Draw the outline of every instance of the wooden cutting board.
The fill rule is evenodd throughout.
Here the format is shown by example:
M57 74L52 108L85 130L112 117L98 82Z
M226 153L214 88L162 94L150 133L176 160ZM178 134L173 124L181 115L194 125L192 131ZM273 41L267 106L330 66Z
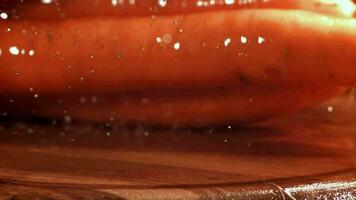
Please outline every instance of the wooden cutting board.
M92 125L73 123L60 125L42 121L28 122L2 122L0 128L0 199L160 199L314 199L356 199L356 104L351 96L335 99L315 108L306 110L292 116L284 117L256 127L242 128L232 125L228 127L197 129L192 130L188 129L132 126L124 128L116 125Z

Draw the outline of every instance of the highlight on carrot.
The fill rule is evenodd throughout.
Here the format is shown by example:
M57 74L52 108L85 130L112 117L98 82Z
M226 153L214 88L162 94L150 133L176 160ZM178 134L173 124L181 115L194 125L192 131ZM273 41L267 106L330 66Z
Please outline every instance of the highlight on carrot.
M144 121L150 123L201 125L223 123L229 121L243 122L275 116L297 110L304 107L313 105L340 93L338 88L350 87L356 83L356 74L353 60L356 55L356 19L350 18L355 8L351 1L304 1L288 0L256 1L250 4L239 4L234 1L217 1L212 5L211 1L195 1L191 0L179 1L143 1L132 5L127 1L110 2L98 1L93 9L93 0L80 7L82 0L66 1L62 0L45 4L31 1L15 4L0 3L3 21L0 25L0 29L3 33L0 37L0 78L2 82L0 88L1 102L11 100L10 104L4 103L0 108L5 114L12 110L17 114L34 112L41 116L58 117L69 109L73 118L102 121L108 113L115 113L123 121ZM88 94L101 97L103 102L90 106L79 104L76 100ZM138 99L155 99L152 104L141 104ZM69 99L66 103L59 106L54 103L59 99ZM288 98L295 109L283 103ZM159 95L152 95L151 91L158 91ZM246 101L254 98L254 103Z

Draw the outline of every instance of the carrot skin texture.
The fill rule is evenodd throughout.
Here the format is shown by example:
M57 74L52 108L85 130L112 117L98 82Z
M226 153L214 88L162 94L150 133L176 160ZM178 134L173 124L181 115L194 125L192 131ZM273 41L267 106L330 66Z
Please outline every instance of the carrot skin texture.
M245 10L237 12L231 11L195 14L154 19L144 17L123 19L76 19L50 23L38 21L29 22L11 22L0 25L0 30L4 31L10 26L13 30L9 33L4 33L0 38L3 50L0 67L0 77L3 82L0 86L0 91L17 92L27 92L31 87L41 92L69 92L84 91L117 92L141 89L162 88L218 87L243 86L247 84L267 84L271 85L304 83L339 86L350 86L356 82L356 74L353 60L356 55L356 21L322 16L302 11L260 10ZM12 55L7 50L14 46L35 52L33 56ZM169 34L171 39L170 43L157 43L157 37L163 38ZM174 49L174 44L180 44L179 49ZM226 45L226 39L231 39L230 43ZM21 31L26 29L26 35ZM259 44L259 39L264 41Z

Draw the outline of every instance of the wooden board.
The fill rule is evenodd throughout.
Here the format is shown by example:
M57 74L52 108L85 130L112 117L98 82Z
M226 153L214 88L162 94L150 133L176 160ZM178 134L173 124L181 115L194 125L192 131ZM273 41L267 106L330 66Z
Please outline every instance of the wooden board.
M112 125L88 125L75 123L60 125L33 123L20 123L10 122L2 123L0 127L0 199L273 199L356 199L356 104L352 96L335 99L315 108L303 111L295 115L281 118L256 127L240 128L236 126L190 130L186 129L135 127L125 128Z

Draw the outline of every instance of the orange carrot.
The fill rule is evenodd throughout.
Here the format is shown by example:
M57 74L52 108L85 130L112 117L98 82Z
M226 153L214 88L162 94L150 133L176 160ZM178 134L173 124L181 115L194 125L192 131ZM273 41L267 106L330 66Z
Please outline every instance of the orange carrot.
M11 22L0 24L0 30L4 32L0 37L2 51L0 69L1 86L0 91L12 91L23 92L33 88L43 92L99 91L114 92L152 88L214 87L266 83L278 85L282 83L308 83L313 84L345 86L354 84L356 79L354 60L356 53L356 20L328 17L301 11L265 10L242 10L238 12L230 11L205 13L164 17L153 19L148 17L116 19L110 18L84 19L75 19L58 22L27 21L21 22ZM10 26L11 32L5 32Z
M90 8L84 6L80 15L75 14L80 5L73 0L65 11L69 17L65 20L45 20L45 18L58 19L53 14L31 16L26 10L35 9L37 4L25 4L17 12L22 13L24 20L10 19L0 25L0 29L3 33L0 37L0 87L1 101L9 101L9 105L2 103L0 111L7 112L12 109L28 112L35 110L39 116L62 117L64 109L73 118L104 121L113 112L119 119L125 121L141 121L149 123L199 125L252 121L291 112L306 106L312 105L339 93L338 86L346 87L356 83L356 75L353 61L356 54L356 20L338 17L347 15L339 10L346 11L339 2L333 13L319 8L318 12L338 15L333 16L303 11L299 9L314 10L301 6L303 1L291 10L257 8L253 9L230 10L226 6L210 12L198 12L195 7L182 11L168 6L155 17L141 11L144 7L138 6L132 11L127 7L123 13L110 12L110 8L103 7L104 12L93 12L94 17L89 17ZM80 97L92 94L103 101L89 105L77 104ZM54 104L58 98L65 100L61 105ZM282 6L299 1L286 1ZM149 103L143 103L141 99L150 99ZM159 91L158 96L151 91ZM28 93L33 96L25 98ZM148 3L154 1L142 1Z

